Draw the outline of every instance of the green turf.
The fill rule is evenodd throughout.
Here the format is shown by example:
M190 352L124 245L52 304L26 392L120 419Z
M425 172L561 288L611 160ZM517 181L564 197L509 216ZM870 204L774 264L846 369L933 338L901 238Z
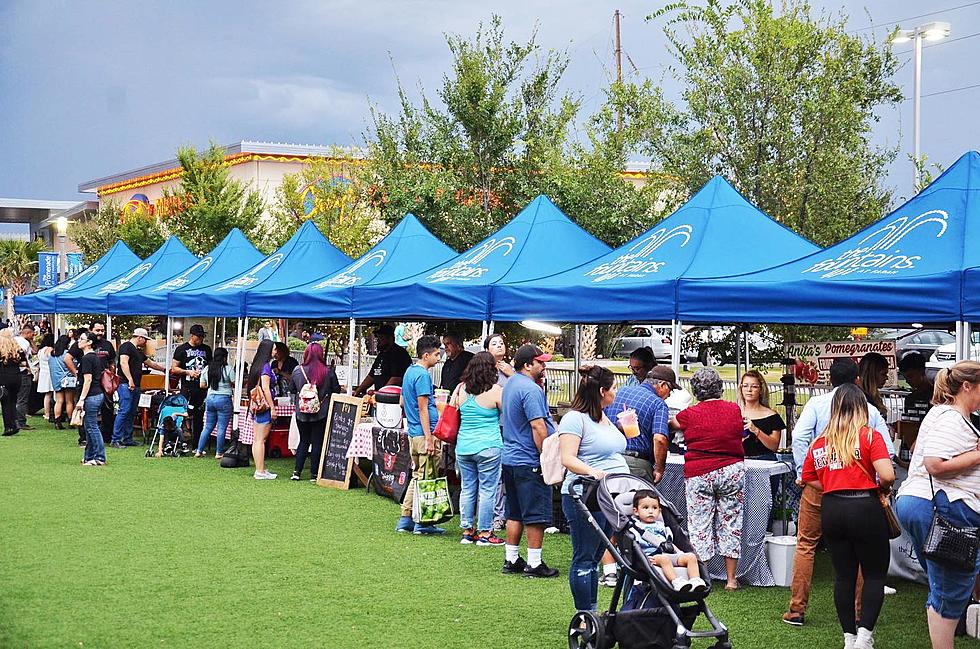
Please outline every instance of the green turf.
M287 480L292 460L270 461L280 480L254 481L251 470L220 470L212 459L145 459L142 449L108 450L108 467L82 467L74 433L42 427L0 440L0 494L0 647L481 647L562 647L572 608L567 579L536 581L500 574L503 549L459 545L456 533L438 539L393 534L398 511L395 503L357 490L342 492ZM840 647L827 557L821 554L806 628L792 628L778 621L786 605L788 589L745 588L732 594L716 590L708 600L719 618L728 625L736 648ZM899 595L888 598L879 626L877 647L928 647L922 587L898 582ZM571 551L568 536L547 536L544 557L566 575Z

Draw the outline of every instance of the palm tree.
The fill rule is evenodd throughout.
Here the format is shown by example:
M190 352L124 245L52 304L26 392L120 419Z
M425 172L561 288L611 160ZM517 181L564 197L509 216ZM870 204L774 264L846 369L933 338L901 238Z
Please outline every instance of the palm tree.
M45 249L44 241L36 240L28 242L15 240L0 240L0 287L6 288L6 318L13 318L13 296L25 294L28 290L32 278L37 270L39 253Z

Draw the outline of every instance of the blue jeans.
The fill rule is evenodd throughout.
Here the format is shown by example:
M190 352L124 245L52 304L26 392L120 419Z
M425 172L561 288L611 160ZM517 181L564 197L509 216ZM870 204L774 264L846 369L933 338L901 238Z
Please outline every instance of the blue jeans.
M597 607L598 581L598 565L606 548L604 543L570 495L562 494L562 508L569 525L572 544L572 560L568 575L575 608L579 610L588 610L595 611ZM594 517L607 537L612 534L612 527L601 514L594 514Z
M484 449L475 454L457 455L457 467L460 473L461 483L460 501L459 506L460 510L461 528L470 529L474 527L473 520L476 496L479 492L479 505L477 527L478 531L488 531L492 529L496 491L501 477L501 448L493 447Z
M83 408L84 413L83 422L83 427L86 437L86 445L84 455L84 461L95 460L104 462L106 459L104 443L98 420L99 413L104 401L104 395L100 394L85 397Z
M209 394L205 402L205 421L200 438L197 451L203 454L212 431L217 428L216 435L217 439L216 454L222 454L224 449L227 427L233 413L232 399L231 395Z
M918 560L927 574L929 582L929 593L926 603L927 608L931 608L945 619L959 619L967 607L980 567L980 555L971 571L957 570L926 559L922 555L922 548L932 521L933 514L932 501L914 496L904 495L896 501L896 516L913 541ZM975 512L961 501L950 503L944 491L940 489L935 492L936 509L949 522L958 527L980 527L980 513Z
M140 388L136 387L133 391L130 391L128 383L122 382L116 391L119 397L119 409L114 422L111 443L133 443L133 425L140 394Z

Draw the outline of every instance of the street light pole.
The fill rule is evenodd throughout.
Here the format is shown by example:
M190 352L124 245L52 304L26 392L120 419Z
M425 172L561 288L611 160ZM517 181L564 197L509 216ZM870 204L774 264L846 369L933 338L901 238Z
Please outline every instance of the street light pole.
M60 284L65 281L67 275L66 232L68 223L67 218L62 216L56 219L55 226L58 238L58 283ZM56 334L61 335L61 326L60 315L54 314Z

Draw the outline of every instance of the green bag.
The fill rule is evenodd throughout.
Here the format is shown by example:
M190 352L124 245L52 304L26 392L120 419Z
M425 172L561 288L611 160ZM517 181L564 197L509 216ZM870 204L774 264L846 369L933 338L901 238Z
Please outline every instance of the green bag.
M449 492L448 481L446 477L424 480L416 480L413 504L413 521L423 525L435 525L452 519L454 515Z

